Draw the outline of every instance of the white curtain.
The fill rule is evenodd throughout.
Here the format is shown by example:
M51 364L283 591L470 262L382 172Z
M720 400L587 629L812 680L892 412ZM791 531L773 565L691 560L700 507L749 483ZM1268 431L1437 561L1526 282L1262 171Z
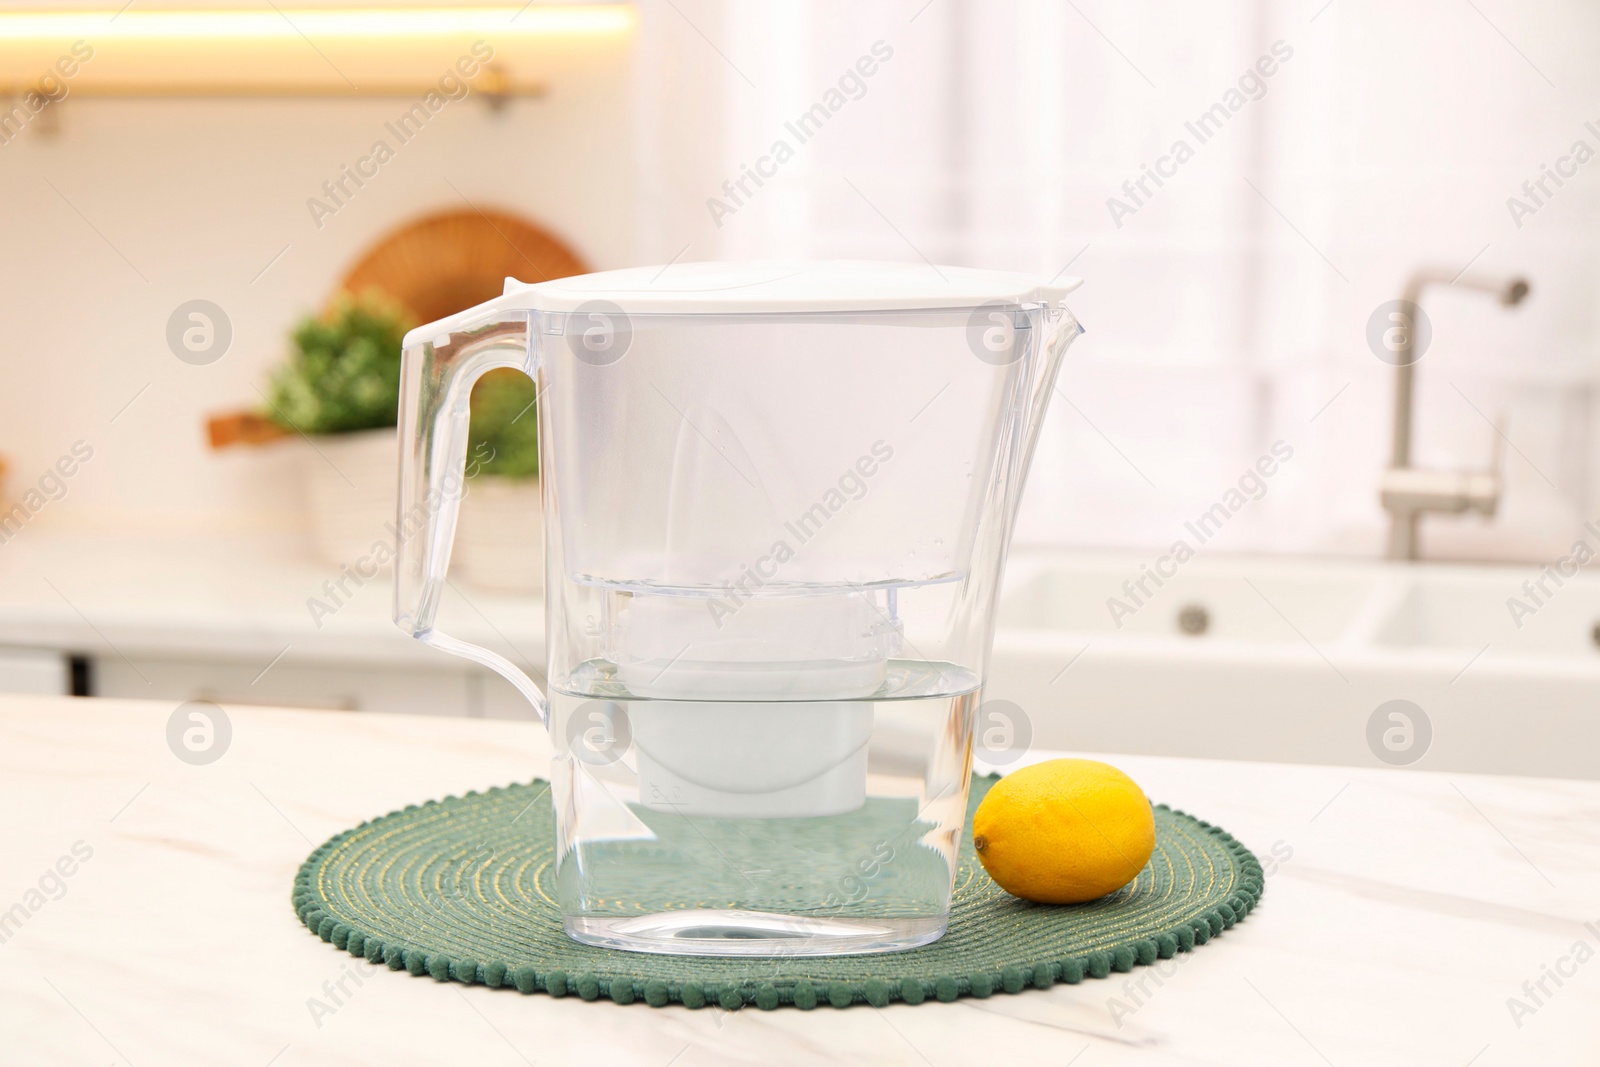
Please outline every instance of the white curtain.
M1024 544L1165 547L1280 439L1295 453L1212 545L1221 549L1376 554L1385 527L1375 486L1388 452L1392 371L1367 348L1367 319L1421 265L1529 277L1534 295L1515 312L1454 290L1429 294L1434 343L1419 367L1418 460L1434 466L1487 465L1497 414L1509 416L1506 497L1497 520L1430 522L1427 543L1432 555L1540 559L1560 554L1581 518L1595 517L1596 231L1600 161L1582 169L1518 227L1505 203L1531 177L1600 125L1600 74L1581 42L1596 39L1600 6L1573 0L1524 9L1507 2L1160 3L1081 0L914 0L893 4L647 1L637 89L641 259L888 258L1085 276L1075 309L1090 332L1069 355L1018 531Z

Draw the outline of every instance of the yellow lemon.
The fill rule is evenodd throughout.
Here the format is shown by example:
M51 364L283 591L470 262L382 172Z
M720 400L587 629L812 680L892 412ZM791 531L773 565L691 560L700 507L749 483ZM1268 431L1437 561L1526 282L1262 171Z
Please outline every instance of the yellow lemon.
M1148 862L1154 849L1155 831L1152 808L1139 786L1120 770L1102 762L1079 759L1057 759L1019 769L994 783L973 816L974 843L982 864L997 884L1016 896L1042 903L1080 903L1109 894L1130 882Z

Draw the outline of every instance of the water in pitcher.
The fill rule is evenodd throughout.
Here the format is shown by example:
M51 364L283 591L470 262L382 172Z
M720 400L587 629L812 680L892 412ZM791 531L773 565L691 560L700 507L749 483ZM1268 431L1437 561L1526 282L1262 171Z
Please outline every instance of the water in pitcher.
M879 690L864 698L820 701L707 701L639 699L617 680L616 664L592 660L573 676L583 693L551 691L551 727L558 749L553 788L559 791L558 858L554 881L571 936L590 943L665 953L728 955L855 954L928 943L944 932L964 817L978 679L969 671L947 664L891 659Z

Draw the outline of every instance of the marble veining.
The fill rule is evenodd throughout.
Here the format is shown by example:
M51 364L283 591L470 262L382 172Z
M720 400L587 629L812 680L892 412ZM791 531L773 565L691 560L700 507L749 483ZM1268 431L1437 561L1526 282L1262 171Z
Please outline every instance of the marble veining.
M218 1064L283 1067L311 1064L586 1063L678 1067L715 1064L1165 1064L1503 1067L1600 1061L1600 783L1130 756L1111 756L1156 798L1222 825L1264 858L1268 890L1251 917L1202 950L1155 969L982 1001L805 1012L631 1007L439 984L369 967L309 936L288 907L290 879L307 851L337 831L410 802L547 773L550 749L539 727L523 723L230 707L233 737L221 759L199 767L177 760L165 742L171 703L0 697L0 795L7 833L0 854L0 931L0 1062L7 1064Z

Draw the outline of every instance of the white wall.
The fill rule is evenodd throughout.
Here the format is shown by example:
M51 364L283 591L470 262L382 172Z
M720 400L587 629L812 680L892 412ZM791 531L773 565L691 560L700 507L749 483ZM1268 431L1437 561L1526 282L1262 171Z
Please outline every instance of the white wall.
M372 243L417 214L472 205L518 211L555 232L598 268L628 265L636 256L630 43L591 46L548 72L551 93L541 100L514 100L499 114L474 97L448 105L334 216L316 225L306 203L339 168L365 153L407 101L117 101L67 98L55 137L31 129L0 149L0 300L6 343L0 358L0 453L11 459L13 492L25 487L80 438L96 450L66 496L33 520L41 524L151 530L298 528L302 522L295 446L210 452L204 440L206 414L261 405L256 389L286 350L286 334L299 317L322 306L339 278ZM190 366L176 359L165 343L166 320L176 306L195 297L213 300L230 316L235 336L227 356L209 366Z
M1519 229L1504 201L1581 136L1600 149L1583 121L1600 118L1600 72L1590 56L1600 5L1566 0L1525 8L1500 0L1234 2L1195 9L1151 2L739 3L648 0L635 51L568 72L549 98L494 116L472 102L452 106L349 207L317 231L303 201L395 111L394 103L69 102L58 138L25 138L0 149L0 301L6 329L0 446L26 481L80 437L98 452L47 522L149 527L294 525L296 494L286 450L210 454L202 438L205 413L250 403L295 317L316 305L361 249L412 214L460 203L446 178L474 200L521 210L563 235L597 267L731 256L855 256L936 261L1086 276L1076 310L1090 331L1071 354L1021 521L1024 542L1163 546L1279 437L1297 456L1217 543L1232 548L1376 554L1384 531L1375 485L1387 451L1391 371L1366 349L1366 318L1421 263L1527 275L1534 295L1512 314L1471 295L1433 294L1434 346L1419 368L1418 457L1441 466L1485 463L1492 433L1477 412L1510 414L1508 488L1500 520L1431 523L1426 539L1433 554L1551 559L1596 509L1596 233L1600 163L1590 165ZM1105 203L1280 38L1295 54L1240 113L1137 214L1114 226ZM760 193L719 227L705 205L879 39L895 54ZM162 333L171 308L198 295L219 302L235 321L234 350L214 367L187 367L167 352ZM254 284L250 281L286 243L291 250ZM148 382L150 388L113 424L109 419Z

